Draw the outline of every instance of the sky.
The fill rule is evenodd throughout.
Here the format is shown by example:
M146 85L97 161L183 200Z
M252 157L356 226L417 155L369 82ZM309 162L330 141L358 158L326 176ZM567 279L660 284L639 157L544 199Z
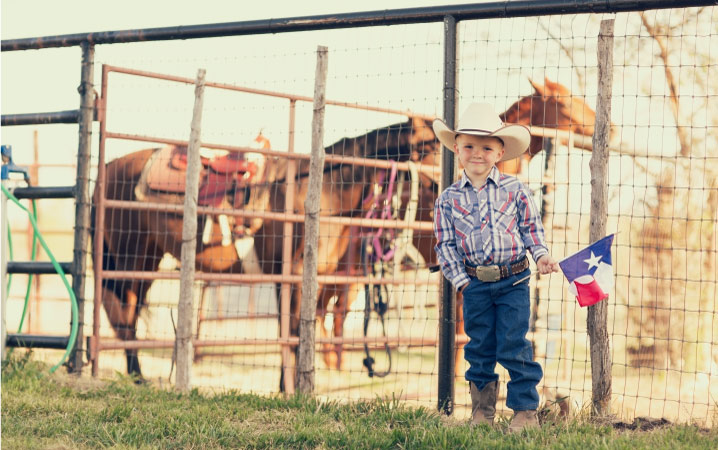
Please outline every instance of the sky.
M353 12L473 3L483 3L479 1L421 0L366 0L359 2L328 0L310 0L302 2L290 0L268 0L257 2L222 0L205 0L201 2L185 0L125 0L121 1L97 0L70 0L59 2L44 0L2 0L2 39L6 39L88 32L226 22Z

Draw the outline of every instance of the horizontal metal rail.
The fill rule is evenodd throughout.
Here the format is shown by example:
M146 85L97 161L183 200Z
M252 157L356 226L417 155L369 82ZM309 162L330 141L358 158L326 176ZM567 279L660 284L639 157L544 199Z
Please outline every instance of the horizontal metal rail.
M7 334L6 347L38 348L59 349L66 349L69 342L69 336L34 335L28 334Z
M318 336L315 340L316 344L388 344L395 344L411 346L436 346L436 339L376 336L378 337L351 338L323 338ZM250 345L254 346L261 345L285 345L298 346L299 337L289 337L291 338L257 339L248 338L240 339L209 340L193 339L194 348ZM130 340L126 341L114 340L102 340L98 347L95 343L95 349L103 350L140 349L173 348L175 344L175 340ZM457 337L456 343L467 343L469 338Z
M254 320L265 319L271 319L275 320L279 318L279 313L272 314L271 312L266 314L253 314L230 316L208 317L202 317L201 320L203 322L211 322L234 321Z
M303 275L261 274L250 274L238 273L234 274L224 273L195 272L195 280L202 281L236 283L286 283L301 284ZM424 285L439 284L438 271L437 276L419 279L413 278L409 279L395 278L388 276L380 278L365 276L343 275L317 275L318 284L352 284L403 285L407 284L416 285ZM180 280L180 271L161 271L157 272L141 271L121 271L117 270L111 271L103 270L99 272L103 279L163 280Z
M433 222L423 221L416 221L408 224L403 220L373 219L358 217L320 216L320 223L365 227L370 228L405 229L410 229L424 231L433 231ZM305 219L303 214L279 212L265 212L253 210L227 209L212 207L197 207L198 214L213 215L223 215L244 218L258 218L266 220L299 223L304 223ZM141 211L152 211L173 213L181 215L185 212L182 204L151 203L144 203L136 201L116 200L105 200L106 208L114 208Z
M206 87L211 87L233 91L287 99L298 101L313 102L313 97L304 96L273 91L251 88L225 83L206 81ZM116 66L105 65L107 72L112 72L178 82L190 85L194 85L196 80L191 78L177 76ZM389 113L394 114L422 118L428 120L432 120L436 118L435 116L414 113L409 110L400 110L355 103L345 102L333 100L326 100L327 105L346 107L355 109Z
M31 186L29 187L21 187L15 188L12 192L15 197L19 199L52 199L75 198L75 186Z
M714 5L713 0L533 0L519 0L470 4L346 13L208 24L83 33L4 40L1 44L1 51L8 51L75 46L86 42L93 44L106 44L232 36L268 34L303 31L441 22L447 16L451 16L457 21L476 19L504 18L549 15L593 13L612 13L658 9Z
M12 274L53 274L57 273L56 270L51 262L31 261L26 262L8 261L7 264L7 273ZM59 265L65 274L73 274L73 262L60 262Z
M3 114L1 120L1 126L7 126L29 125L48 124L55 124L59 123L66 124L77 124L79 117L79 110L68 110L64 111L39 113L9 114Z

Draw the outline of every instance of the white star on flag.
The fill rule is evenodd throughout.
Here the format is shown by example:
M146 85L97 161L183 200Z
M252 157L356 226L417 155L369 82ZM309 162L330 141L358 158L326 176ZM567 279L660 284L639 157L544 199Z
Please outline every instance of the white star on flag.
M592 251L589 259L584 260L588 265L588 270L589 270L593 267L598 267L600 261L602 257L601 255L596 256Z

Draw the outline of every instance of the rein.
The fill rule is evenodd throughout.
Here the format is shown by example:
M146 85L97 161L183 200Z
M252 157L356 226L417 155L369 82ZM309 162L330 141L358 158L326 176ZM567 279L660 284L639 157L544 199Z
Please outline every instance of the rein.
M366 213L365 218L375 218L377 209L382 210L378 218L386 220L393 218L392 210L391 199L394 194L394 188L397 175L397 162L393 160L386 193L384 196L383 208L380 204L381 197L378 192L379 188L369 194L363 204L373 201L372 208ZM372 241L376 257L385 262L389 261L394 256L394 249L393 247L385 252L381 244L380 238L385 229L380 227L375 232L371 233L373 237ZM386 171L382 171L380 180L376 185L381 187ZM392 229L390 238L394 238L394 230Z
M372 276L381 278L384 271L384 264L393 258L395 248L393 247L386 251L382 245L380 239L385 230L380 227L374 231L367 234L362 238L361 253L361 261L365 277L371 271ZM381 171L379 177L373 189L362 202L363 205L371 205L369 211L365 214L365 218L374 218L378 215L382 219L388 220L393 217L391 200L394 194L395 184L398 172L396 161L392 161L386 192L382 196L381 189L385 181L386 171ZM364 338L368 337L368 329L372 309L378 314L383 336L387 337L386 331L385 316L388 309L389 299L389 294L386 286L377 284L372 285L364 284L365 302L363 328ZM391 372L392 362L391 352L388 341L384 345L388 360L388 365L386 371L378 371L374 369L375 360L370 353L368 343L365 339L364 348L366 356L363 360L363 365L367 368L369 377L385 377ZM381 274L376 273L376 262L381 262ZM394 242L394 230L392 230L389 241Z
M387 338L385 316L388 309L389 297L387 289L385 285L375 284L371 286L365 283L364 287L365 301L363 328L364 338L368 337L368 330L372 308L377 314L380 321L383 337ZM368 371L368 376L371 378L375 376L381 378L385 377L391 372L392 362L391 350L387 339L384 345L385 350L388 360L388 365L385 371L376 371L374 367L375 360L371 355L369 349L368 341L365 339L364 345L365 357L362 362ZM369 244L370 238L366 237L362 239L361 258L363 268L364 276L368 275L370 269L373 276L376 276L375 269L374 259L371 251L373 246Z

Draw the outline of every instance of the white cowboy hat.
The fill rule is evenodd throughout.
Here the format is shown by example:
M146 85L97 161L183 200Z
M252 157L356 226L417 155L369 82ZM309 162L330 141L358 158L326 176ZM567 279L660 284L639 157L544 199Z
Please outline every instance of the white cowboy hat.
M459 119L457 129L452 131L440 118L433 121L433 129L440 142L446 147L453 151L457 134L462 134L497 137L503 141L505 153L501 161L509 160L518 157L526 151L529 145L531 136L527 127L519 124L504 124L491 105L487 103L471 103Z

